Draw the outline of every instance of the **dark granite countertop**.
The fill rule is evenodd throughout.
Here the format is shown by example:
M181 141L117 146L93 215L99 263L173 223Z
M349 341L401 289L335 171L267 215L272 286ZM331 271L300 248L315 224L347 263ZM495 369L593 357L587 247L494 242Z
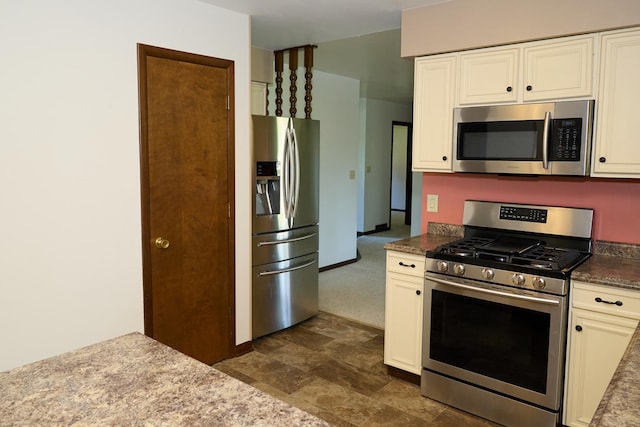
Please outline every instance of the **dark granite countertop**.
M595 244L594 254L585 262L572 272L572 279L579 280L595 284L611 286L634 290L640 290L640 245L635 245L611 242L597 241Z
M617 368L611 381L590 424L590 427L635 427L640 425L640 405L637 404L640 397L640 326L634 334L620 363Z
M139 333L133 333L84 348L17 368L0 375L0 426L114 425L143 426L280 426L284 425L307 426L330 426L326 422L254 388Z
M449 242L461 238L463 234L462 226L434 223L428 223L427 234L423 234L418 236L392 242L386 243L383 249L425 256L427 251L434 249L438 246Z

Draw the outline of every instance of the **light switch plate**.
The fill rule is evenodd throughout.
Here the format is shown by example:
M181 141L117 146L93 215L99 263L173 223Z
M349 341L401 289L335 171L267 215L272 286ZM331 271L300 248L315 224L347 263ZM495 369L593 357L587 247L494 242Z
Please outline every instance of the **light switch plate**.
M434 212L434 213L438 212L438 195L431 194L427 194L427 212Z

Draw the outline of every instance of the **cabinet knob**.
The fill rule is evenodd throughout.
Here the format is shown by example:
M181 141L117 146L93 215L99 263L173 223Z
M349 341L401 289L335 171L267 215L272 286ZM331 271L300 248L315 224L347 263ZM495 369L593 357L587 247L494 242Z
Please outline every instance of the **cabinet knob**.
M606 158L604 157L600 157L599 160L600 163L604 163L606 162Z
M575 328L577 332L578 331L579 332L583 330L581 329L583 329L581 325L577 325Z
M420 290L416 290L416 295L421 295L421 291Z
M447 156L443 156L442 159L444 161L448 160L447 159Z
M512 90L513 90L511 86L508 86L506 89L507 92L512 92Z
M529 85L527 87L526 85L526 90L528 91L532 91L532 87L533 86Z

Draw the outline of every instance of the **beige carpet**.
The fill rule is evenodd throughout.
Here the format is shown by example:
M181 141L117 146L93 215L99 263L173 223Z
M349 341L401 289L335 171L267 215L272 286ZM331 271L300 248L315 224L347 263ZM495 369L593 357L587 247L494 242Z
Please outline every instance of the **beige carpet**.
M361 258L357 262L341 267L321 272L319 276L319 306L320 310L380 328L384 328L385 261L385 251L383 247L385 243L409 237L410 233L410 226L403 224L405 214L401 212L393 212L391 229L383 232L358 237L357 245Z

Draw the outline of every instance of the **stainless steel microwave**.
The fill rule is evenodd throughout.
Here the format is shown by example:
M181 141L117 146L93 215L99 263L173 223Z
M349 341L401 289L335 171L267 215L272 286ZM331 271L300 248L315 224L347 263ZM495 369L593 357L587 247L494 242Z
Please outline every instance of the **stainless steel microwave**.
M594 106L594 100L582 100L546 103L473 107L454 108L454 148L453 167L454 172L541 175L585 176L589 174Z

